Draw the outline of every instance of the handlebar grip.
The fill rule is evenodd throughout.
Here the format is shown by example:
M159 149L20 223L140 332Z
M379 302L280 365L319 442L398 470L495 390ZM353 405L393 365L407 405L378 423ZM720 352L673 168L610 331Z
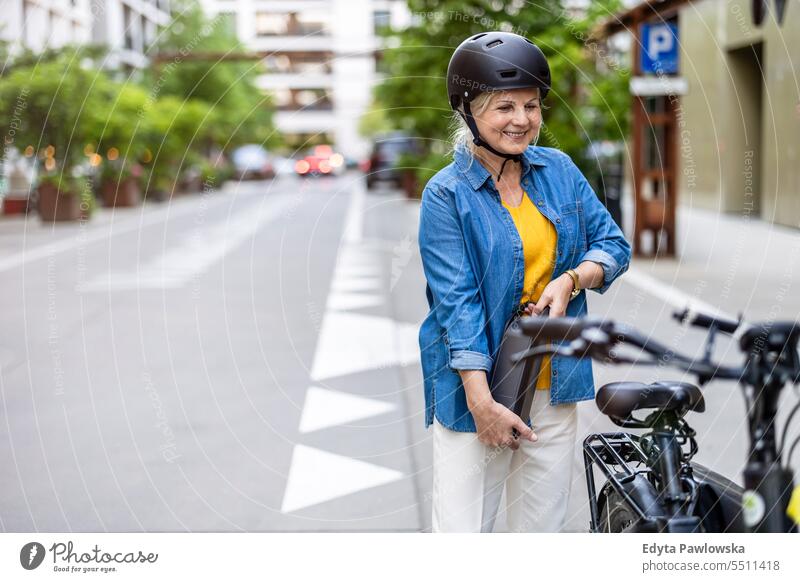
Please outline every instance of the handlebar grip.
M705 329L709 329L713 326L723 333L730 334L734 334L741 324L741 322L718 316L703 313L687 308L682 311L673 312L673 317L680 322Z
M588 327L596 327L600 320L593 318L576 318L570 317L548 318L542 318L526 317L520 319L519 324L521 330L524 334L533 338L537 342L560 341L571 341L579 338L584 330Z

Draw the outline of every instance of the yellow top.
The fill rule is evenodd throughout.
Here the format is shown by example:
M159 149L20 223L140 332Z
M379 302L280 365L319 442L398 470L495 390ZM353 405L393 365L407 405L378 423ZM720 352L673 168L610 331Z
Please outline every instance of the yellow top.
M534 205L527 193L523 193L522 202L518 207L509 206L504 200L503 205L510 213L522 241L525 266L523 289L521 304L538 301L545 287L551 280L555 262L555 256L557 245L557 234L555 228L550 222ZM546 357L542 362L541 372L536 384L537 389L549 389L551 373L550 358Z

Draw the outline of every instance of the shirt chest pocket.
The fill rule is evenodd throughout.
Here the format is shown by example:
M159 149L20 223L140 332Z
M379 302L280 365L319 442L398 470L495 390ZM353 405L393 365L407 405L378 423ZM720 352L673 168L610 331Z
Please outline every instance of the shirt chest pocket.
M569 256L581 256L586 252L588 247L587 243L586 228L582 204L578 201L562 204L560 207L560 219L564 236L564 245L563 250Z

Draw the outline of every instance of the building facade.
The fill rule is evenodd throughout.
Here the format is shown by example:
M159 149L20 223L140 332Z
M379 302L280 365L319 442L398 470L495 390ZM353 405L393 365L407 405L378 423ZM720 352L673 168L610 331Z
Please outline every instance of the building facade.
M149 61L147 55L161 29L169 25L170 19L169 0L93 0L93 10L92 42L108 47L109 51L107 66L112 69L130 69L147 67Z
M681 34L682 75L688 80L688 91L681 99L684 133L680 143L681 189L683 196L702 206L732 213L749 214L782 225L800 227L800 83L798 75L800 60L800 2L763 2L769 9L759 18L754 1L736 0L702 0L680 10L678 17ZM779 13L777 4L782 4L783 14Z
M91 41L92 33L92 9L91 0L3 0L0 16L0 40L7 42L11 51L27 48L36 52L40 51L48 47L55 48L70 44L83 44Z
M367 152L368 144L357 132L359 120L371 102L373 87L379 77L376 55L381 48L381 39L375 32L382 25L402 25L409 16L404 1L384 0L202 0L203 7L210 16L225 19L248 50L261 56L267 71L259 80L259 87L273 96L276 108L275 123L292 147L300 149L311 143L330 142L344 155L354 158L363 157Z
M800 58L800 2L779 0L647 0L608 21L607 33L636 36L634 55L640 56L649 46L657 51L667 38L661 37L650 43L643 36L643 26L674 23L677 34L677 73L662 79L644 78L657 88L661 81L675 89L674 93L663 92L666 113L674 114L672 146L640 149L639 156L661 158L644 164L668 166L677 187L677 199L679 203L766 221L795 228L800 227L800 83L798 73ZM661 145L656 126L647 125L638 140ZM651 119L665 116L657 111L648 113ZM631 143L636 143L637 135L632 135Z
M12 53L26 48L38 53L46 48L55 49L68 45L99 44L109 48L107 66L114 69L141 68L148 64L147 51L156 38L160 29L168 25L170 20L169 9L169 0L3 0L0 16L0 40L7 42Z

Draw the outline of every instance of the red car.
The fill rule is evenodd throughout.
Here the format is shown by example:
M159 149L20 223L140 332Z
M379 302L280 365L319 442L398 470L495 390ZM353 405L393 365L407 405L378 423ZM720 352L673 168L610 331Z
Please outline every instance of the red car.
M331 146L325 145L318 145L313 148L312 153L299 160L295 164L295 170L297 174L301 176L320 175L328 175L336 173L343 165L344 160L342 155L333 152Z

